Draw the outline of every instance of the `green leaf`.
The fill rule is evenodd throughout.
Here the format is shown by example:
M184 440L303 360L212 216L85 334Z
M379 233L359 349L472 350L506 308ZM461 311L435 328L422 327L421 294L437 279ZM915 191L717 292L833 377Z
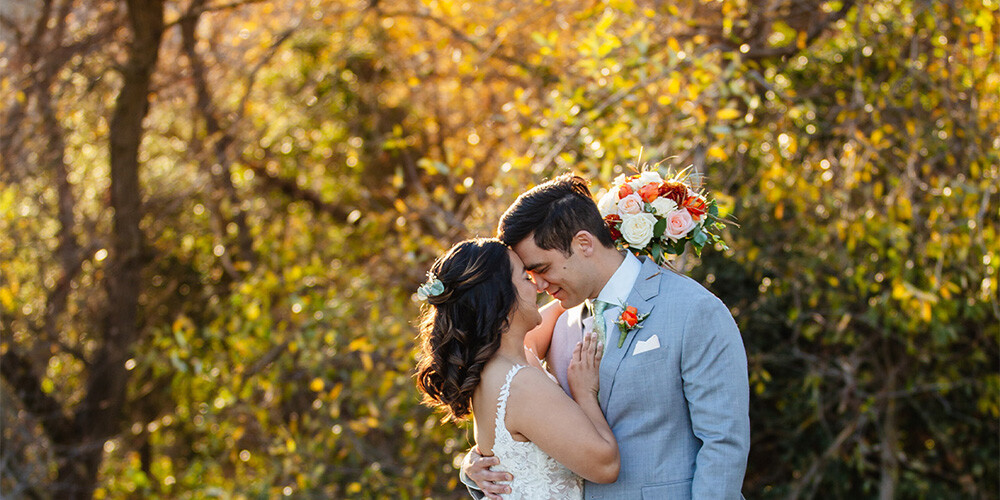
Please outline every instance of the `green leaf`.
M653 229L653 234L654 238L660 238L665 231L667 224L667 219L663 218L658 220Z
M693 242L697 245L704 245L707 240L708 240L708 236L699 228L694 231L695 232L693 236Z
M651 248L651 255L654 261L659 262L663 257L663 248L657 244L653 244Z

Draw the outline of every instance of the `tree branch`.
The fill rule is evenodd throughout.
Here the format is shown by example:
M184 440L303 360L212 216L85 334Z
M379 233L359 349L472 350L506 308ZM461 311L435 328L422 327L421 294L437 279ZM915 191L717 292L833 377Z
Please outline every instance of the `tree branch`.
M26 409L37 417L46 433L54 443L67 443L72 441L76 434L74 426L61 404L42 389L41 383L30 361L16 352L12 345L0 358L0 373L13 389Z
M758 49L752 49L743 56L744 59L755 60L765 59L779 57L784 58L789 57L803 50L810 45L825 32L827 28L844 18L854 6L858 0L845 0L842 4L840 9L828 15L820 22L813 23L806 33L805 43L800 46L796 42L780 47L770 47Z

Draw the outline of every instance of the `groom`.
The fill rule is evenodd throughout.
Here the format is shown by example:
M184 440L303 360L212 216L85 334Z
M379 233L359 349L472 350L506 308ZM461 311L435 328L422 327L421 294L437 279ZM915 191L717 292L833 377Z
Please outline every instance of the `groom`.
M523 193L503 215L498 228L498 237L513 248L531 274L539 291L550 293L566 310L556 327L547 359L564 386L569 354L593 314L594 331L605 337L605 350L600 369L599 402L620 446L621 468L617 482L609 484L585 483L586 499L739 499L749 448L749 396L746 357L740 333L724 303L693 280L616 249L583 178L565 174ZM508 479L508 473L488 470L498 459L469 453L462 472L491 497L510 491L507 485L496 483ZM634 307L642 321L622 335L618 326L624 307Z

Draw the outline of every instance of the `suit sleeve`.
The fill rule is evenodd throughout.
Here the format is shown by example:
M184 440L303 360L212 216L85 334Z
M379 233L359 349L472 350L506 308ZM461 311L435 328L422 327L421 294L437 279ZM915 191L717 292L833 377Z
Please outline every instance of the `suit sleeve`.
M688 404L693 433L703 443L696 456L695 473L692 485L692 499L740 499L750 443L749 428L749 393L746 352L736 324L726 306L715 296L709 295L696 299L685 322L681 358L681 373L685 398Z
M462 468L459 468L459 474L460 480L466 487L471 497L476 500L480 500L486 497L483 491L479 490L477 485L467 476ZM469 460L470 450L463 459L463 463Z

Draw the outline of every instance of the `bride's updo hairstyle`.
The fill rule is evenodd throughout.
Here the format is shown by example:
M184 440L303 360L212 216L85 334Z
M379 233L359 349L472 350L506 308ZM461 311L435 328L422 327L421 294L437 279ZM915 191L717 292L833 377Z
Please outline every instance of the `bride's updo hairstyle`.
M495 239L473 239L458 243L434 263L430 271L443 285L443 292L427 297L427 305L422 307L419 330L422 343L416 374L417 387L424 393L424 403L442 408L446 413L444 420L461 420L471 412L472 395L479 382L484 365L499 350L501 334L507 330L510 314L517 304L517 293L512 282L512 270L507 246Z

